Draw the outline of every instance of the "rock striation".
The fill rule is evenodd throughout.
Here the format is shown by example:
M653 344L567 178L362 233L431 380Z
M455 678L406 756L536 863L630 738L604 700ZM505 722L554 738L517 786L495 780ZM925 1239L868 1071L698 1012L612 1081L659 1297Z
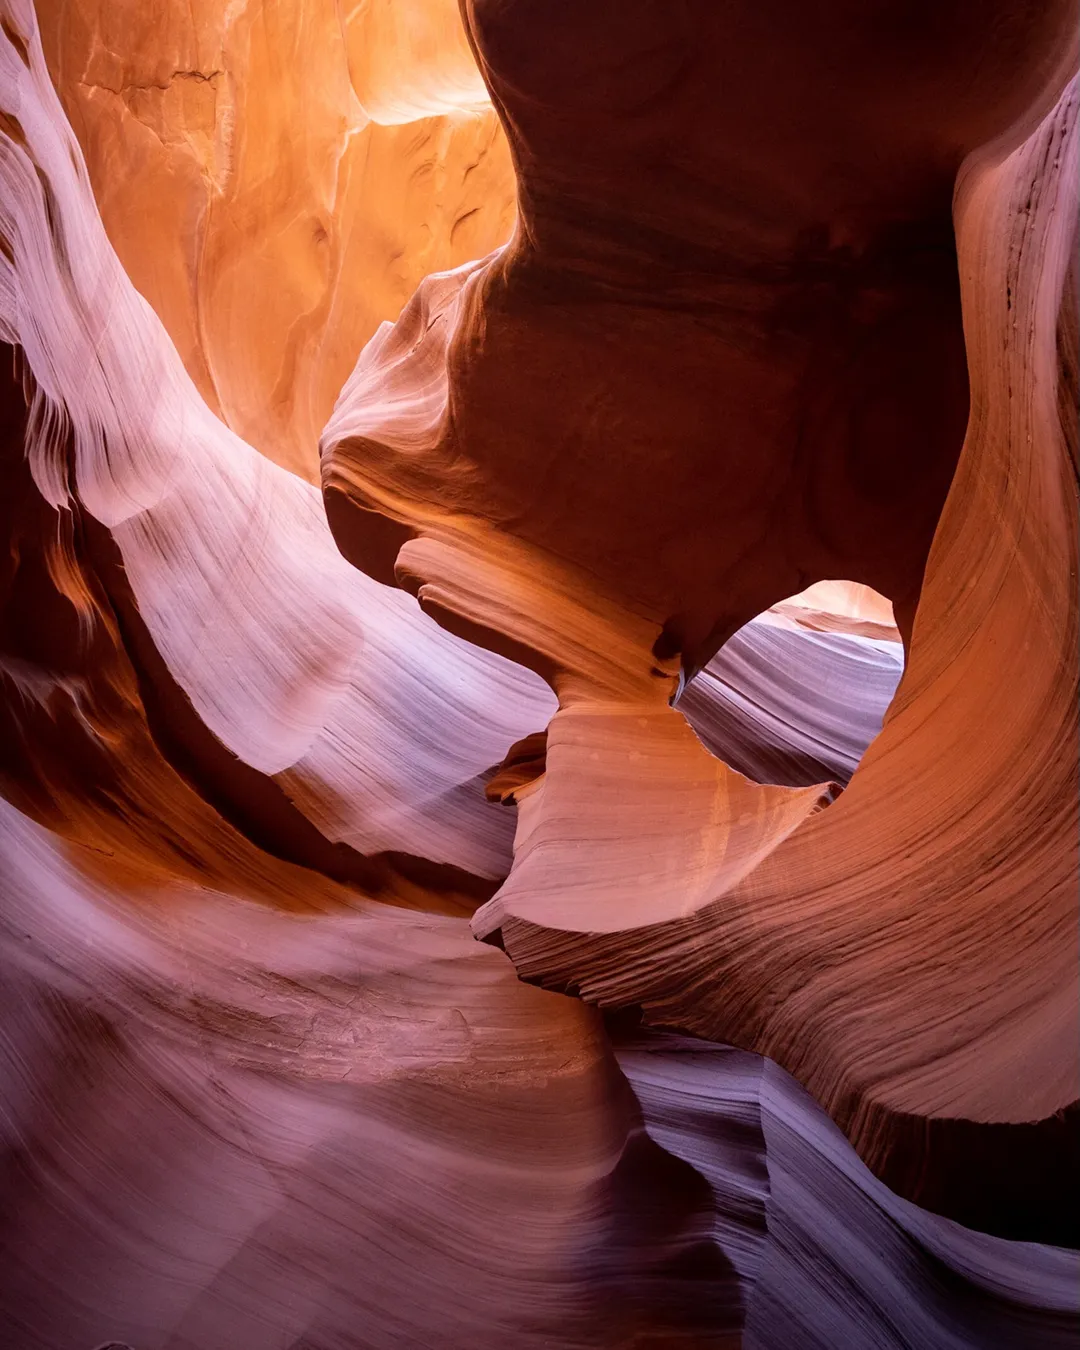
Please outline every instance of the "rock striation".
M514 179L506 143L468 49L453 1L387 0L344 7L328 0L263 5L212 0L41 0L36 9L51 74L81 146L109 238L137 289L155 307L206 404L261 452L305 477L318 480L317 437L358 351L382 320L392 319L426 273L482 255L510 236L514 210Z
M1080 1336L1077 1008L1077 107L1075 19L1066 6L813 9L491 0L273 4L0 0L0 1344L13 1350L318 1350L743 1347L753 1350L1064 1350Z
M544 6L468 5L470 31L519 164L521 217L512 244L484 262L425 281L398 323L366 348L323 436L323 483L330 523L345 555L378 579L396 578L448 630L532 666L558 694L543 775L519 791L514 869L473 927L505 948L522 976L609 1008L641 1007L648 1021L761 1052L793 1073L833 1115L869 1166L902 1195L966 1223L1025 1240L1075 1240L1051 1178L1077 1186L1076 789L1076 492L1067 365L1076 228L1074 44L1072 17L1043 10L1017 29L976 24L984 92L956 73L970 59L957 28L916 78L865 78L874 25L797 21L778 48L747 14L742 29L697 6L687 32L640 5L587 84L571 77L600 17L561 16L547 45L524 40ZM841 574L890 598L910 653L904 681L880 735L840 801L826 812L824 786L756 786L706 755L671 701L732 632L802 583ZM811 84L830 91L795 135L790 118ZM1006 36L1016 67L1007 94L991 86ZM679 160L660 155L678 125L697 128ZM966 344L972 413L961 438L968 389L956 366ZM932 126L918 112L931 87L938 97ZM947 211L957 171L954 250ZM754 63L775 76L765 94Z

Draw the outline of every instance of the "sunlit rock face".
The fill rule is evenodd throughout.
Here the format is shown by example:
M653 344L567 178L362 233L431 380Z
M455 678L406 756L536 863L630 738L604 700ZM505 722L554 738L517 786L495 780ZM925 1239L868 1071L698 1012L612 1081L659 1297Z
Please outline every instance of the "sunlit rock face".
M1077 1106L1077 114L1075 16L1067 5L784 8L513 0L154 4L0 0L0 1138L0 1346L14 1350L342 1350L744 1346L759 1350L1065 1350L1080 1338Z
M45 0L36 7L50 72L83 151L104 224L132 283L154 306L205 401L227 424L271 458L308 478L318 478L317 438L360 348L383 320L393 319L424 275L483 255L510 237L514 212L514 181L507 146L469 49L453 1L383 0L346 7L330 0L272 4L174 0Z

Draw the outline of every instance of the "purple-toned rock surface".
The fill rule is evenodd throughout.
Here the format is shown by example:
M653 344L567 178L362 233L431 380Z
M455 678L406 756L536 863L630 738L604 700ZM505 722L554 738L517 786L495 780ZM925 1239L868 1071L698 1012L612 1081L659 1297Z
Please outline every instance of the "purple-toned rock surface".
M1077 18L1065 4L875 8L482 0L252 6L235 0L0 0L0 1297L0 1350L714 1350L1063 1350L1080 1342L1077 954Z

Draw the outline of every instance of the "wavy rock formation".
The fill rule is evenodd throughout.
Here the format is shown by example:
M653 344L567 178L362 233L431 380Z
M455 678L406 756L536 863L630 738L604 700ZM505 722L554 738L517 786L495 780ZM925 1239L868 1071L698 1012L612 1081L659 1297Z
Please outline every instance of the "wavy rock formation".
M678 706L704 745L733 769L756 782L808 787L825 779L845 787L869 744L876 737L903 670L903 654L890 607L866 588L820 584L776 606L735 633L680 697Z
M323 435L324 489L331 526L345 555L381 580L396 576L448 630L533 666L559 695L542 774L519 789L514 869L474 928L503 945L523 976L607 1007L641 1006L650 1021L759 1051L791 1071L840 1124L864 1160L900 1194L964 1222L1019 1239L1074 1240L1078 1177L1076 926L1076 491L1058 330L1075 323L1067 274L1076 241L1075 106L1075 16L1052 9L970 25L981 59L975 84L960 9L914 80L897 69L866 79L876 22L794 18L780 45L754 18L688 6L686 30L637 5L602 58L586 57L602 14L561 15L544 44L527 39L545 6L469 4L470 31L519 164L521 220L511 246L482 263L425 282L396 325L366 348ZM674 659L691 677L737 627L800 583L841 574L890 597L911 654L886 726L839 803L826 812L822 787L756 786L711 759L671 706ZM960 452L964 386L954 367L966 341L973 414ZM679 159L662 156L678 126L696 130ZM954 256L946 210L960 161Z
M0 0L0 1138L0 1344L13 1350L332 1350L677 1347L1063 1350L1080 1336L1076 1229L1076 92L1065 8L868 16L844 6L769 22L750 7L554 6L534 0L408 3L147 6Z
M393 318L426 273L482 255L510 237L514 212L514 179L506 144L466 44L453 0L436 4L397 0L354 5L346 16L333 0L251 5L220 0L40 0L36 8L51 72L82 148L105 226L128 275L159 314L203 398L235 431L281 465L317 480L317 437L359 349L383 320Z

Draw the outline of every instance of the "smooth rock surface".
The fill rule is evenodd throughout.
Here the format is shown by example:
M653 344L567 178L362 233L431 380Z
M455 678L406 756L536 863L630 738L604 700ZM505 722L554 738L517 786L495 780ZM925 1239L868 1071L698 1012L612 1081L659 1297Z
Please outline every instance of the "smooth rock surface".
M514 0L311 2L0 0L0 1346L14 1350L500 1350L507 1346L588 1350L1064 1350L1080 1338L1077 1157L1077 199L1075 18L1064 5L761 8Z

